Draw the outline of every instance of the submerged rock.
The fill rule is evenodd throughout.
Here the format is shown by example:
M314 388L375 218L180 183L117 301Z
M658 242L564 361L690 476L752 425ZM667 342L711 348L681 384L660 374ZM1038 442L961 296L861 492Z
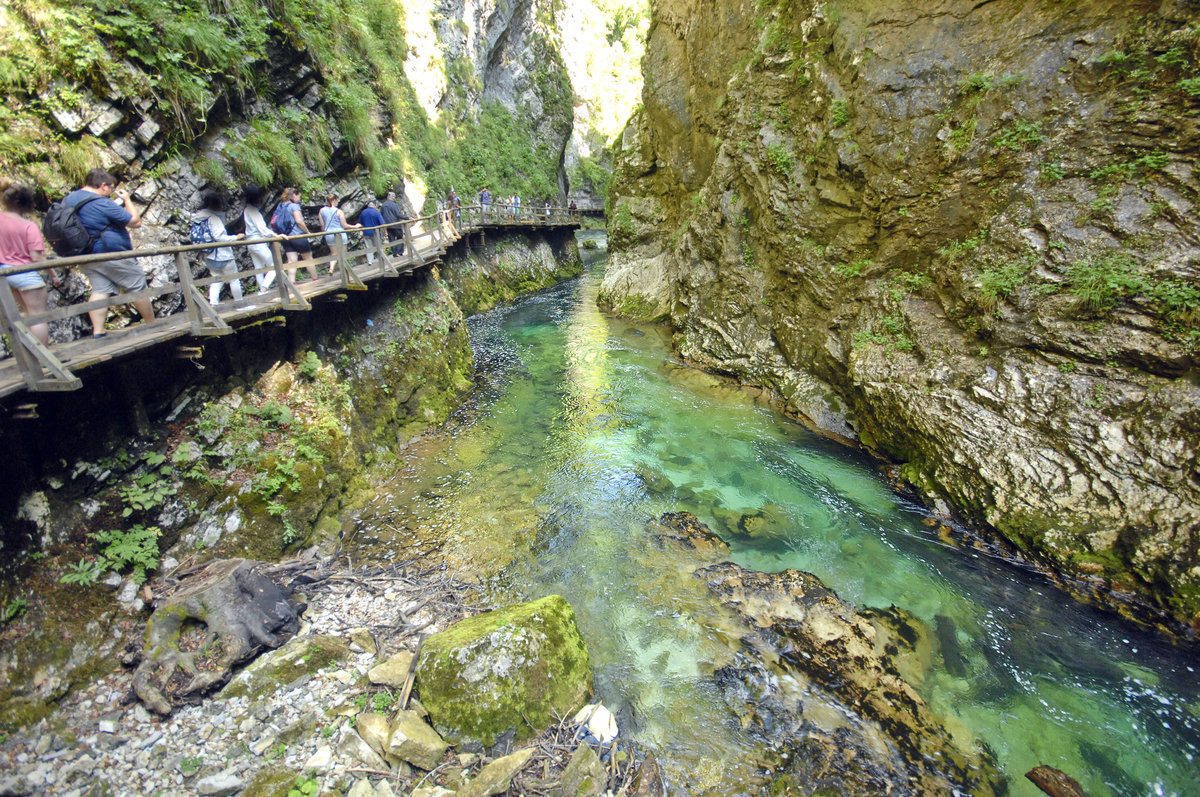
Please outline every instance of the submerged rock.
M793 570L772 574L758 573L727 562L701 568L695 572L718 598L748 624L745 641L748 659L717 674L728 696L741 696L741 711L775 743L785 740L795 749L793 774L809 788L815 783L833 785L847 794L875 794L881 789L908 794L953 794L964 790L975 795L1002 794L1003 782L989 754L960 750L903 675L896 660L902 637L883 638L877 626L839 598L813 575ZM816 683L846 705L846 710L860 719L858 725L823 731L806 718L803 704L781 684L778 671Z
M435 728L448 739L491 747L502 736L525 740L558 717L573 713L591 694L591 670L586 646L576 627L573 608L562 597L553 596L471 617L425 640L417 670L416 685Z

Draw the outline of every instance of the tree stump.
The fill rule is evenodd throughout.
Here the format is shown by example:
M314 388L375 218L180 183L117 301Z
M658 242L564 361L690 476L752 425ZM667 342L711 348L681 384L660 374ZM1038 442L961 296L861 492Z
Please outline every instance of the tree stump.
M1068 775L1061 771L1045 765L1040 765L1026 773L1025 777L1032 782L1040 789L1051 797L1088 797L1078 782Z
M165 716L177 705L196 699L229 681L233 668L251 658L264 649L277 647L285 637L298 631L298 617L305 607L295 605L275 582L254 568L262 563L240 559L214 561L184 583L157 608L147 624L142 659L133 676L134 693L152 710Z

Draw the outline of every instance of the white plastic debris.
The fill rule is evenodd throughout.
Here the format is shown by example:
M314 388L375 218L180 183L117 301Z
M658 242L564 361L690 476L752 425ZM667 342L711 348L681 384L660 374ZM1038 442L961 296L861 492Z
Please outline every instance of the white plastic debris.
M619 732L615 718L603 704L588 704L576 714L573 721L578 725L586 725L586 731L602 745L607 744L615 738Z

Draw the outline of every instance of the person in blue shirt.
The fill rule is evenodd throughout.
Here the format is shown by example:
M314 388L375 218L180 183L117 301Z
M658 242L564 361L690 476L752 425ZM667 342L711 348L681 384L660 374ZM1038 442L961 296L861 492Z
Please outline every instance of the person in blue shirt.
M91 253L118 253L132 250L132 243L128 230L141 226L141 216L127 191L116 188L117 179L105 170L97 168L88 172L83 187L67 195L63 201L63 205L74 206L82 205L77 212L79 220L95 240ZM119 258L81 266L91 285L90 301L104 299L122 292L139 292L147 287L144 271L136 257ZM88 311L94 338L104 337L108 308L104 307ZM149 322L155 318L150 297L133 300L133 305L144 321Z
M358 221L363 229L363 235L366 239L367 264L373 263L375 252L375 235L377 231L370 228L382 226L385 222L380 210L376 207L374 199L369 198L365 207L360 213Z

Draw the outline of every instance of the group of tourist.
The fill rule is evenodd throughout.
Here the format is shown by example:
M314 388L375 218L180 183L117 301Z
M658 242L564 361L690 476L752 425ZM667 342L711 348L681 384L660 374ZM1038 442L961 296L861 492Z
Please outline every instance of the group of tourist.
M486 186L479 191L477 198L485 217L491 212L494 203L497 207L496 215L519 216L522 205L521 197L515 192L507 197L496 198ZM551 211L551 202L549 198L544 201L543 214L548 218ZM457 194L454 195L457 200Z
M69 223L81 227L77 235L84 237L77 254L114 254L112 258L80 266L90 285L89 301L99 301L121 293L136 293L147 289L146 274L136 257L121 256L133 249L129 230L139 228L143 220L128 191L118 188L118 180L105 169L94 169L87 173L82 187L68 194L58 205L60 218L73 217ZM279 204L269 223L261 210L267 194L253 183L243 188L244 207L242 216L245 232L230 234L225 222L226 201L218 191L204 191L199 208L191 218L193 242L224 243L245 239L259 291L270 289L276 280L268 239L281 237L290 279L295 282L296 274L312 256L311 230L303 216L300 191L292 186L281 191ZM35 196L31 188L2 181L0 185L0 266L28 266L45 261L47 245L42 228L31 219ZM331 193L317 215L325 242L335 254L347 241L347 230L359 230L373 242L376 227L407 220L392 191L380 205L370 199L354 224L338 206L338 196ZM56 287L63 279L56 269L27 271L6 277L13 297L21 315L40 315L48 310L47 276ZM209 284L209 303L217 304L225 285L236 302L244 297L232 246L218 246L205 250L205 264L213 276L230 278ZM94 339L104 338L108 307L88 310ZM396 225L387 228L389 252L404 254L403 230ZM149 296L130 302L145 322L156 318ZM49 343L49 327L44 321L28 326L34 337L44 345ZM330 261L329 274L336 272L337 259ZM317 279L314 266L307 265L310 278ZM368 247L368 263L374 260L372 248Z
M129 231L140 226L142 219L128 192L117 188L117 179L104 169L92 169L85 177L84 186L63 198L61 206L70 210L88 236L85 254L113 254L117 257L81 266L92 288L88 301L99 301L119 293L143 291L147 285L144 273L136 258L119 256L133 249ZM3 211L0 215L0 266L24 266L44 261L46 245L41 228L27 217L33 212L33 191L25 186L7 184L2 193ZM22 312L27 315L45 312L47 308L47 286L39 271L28 271L7 277L10 288ZM104 338L107 306L88 310L94 338ZM134 299L132 303L144 321L154 320L154 311L149 297ZM47 343L49 332L46 323L30 325L30 330L41 343ZM49 269L52 283L58 284L60 277L54 269Z

